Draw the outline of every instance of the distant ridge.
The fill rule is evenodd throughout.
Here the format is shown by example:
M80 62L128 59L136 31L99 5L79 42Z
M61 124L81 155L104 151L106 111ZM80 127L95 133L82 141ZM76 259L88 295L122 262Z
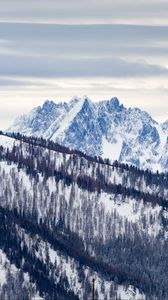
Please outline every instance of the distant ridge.
M12 132L18 132L22 134L31 135L38 137L42 137L49 140L52 140L70 148L82 151L91 156L100 156L112 159L112 161L117 160L120 162L131 164L139 168L145 169L149 169L153 171L168 172L168 121L161 124L157 123L148 113L137 108L127 108L122 105L116 97L111 99L98 102L93 102L86 96L80 98L75 97L68 103L56 103L48 100L41 106L34 108L31 112L16 119L13 125L10 126L7 131Z

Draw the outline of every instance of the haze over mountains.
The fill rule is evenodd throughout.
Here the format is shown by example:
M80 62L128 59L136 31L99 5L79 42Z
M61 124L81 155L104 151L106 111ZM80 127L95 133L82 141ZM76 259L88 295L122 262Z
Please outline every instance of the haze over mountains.
M163 172L168 171L168 120L160 124L153 119L148 113L137 108L125 108L116 97L108 101L93 102L87 97L80 98L74 98L68 103L55 103L52 101L45 101L41 108L40 106L33 109L31 112L16 119L13 125L8 128L8 131L21 133L29 136L31 135L53 141L71 148L82 151L92 156L100 156L121 162L130 164L140 168Z

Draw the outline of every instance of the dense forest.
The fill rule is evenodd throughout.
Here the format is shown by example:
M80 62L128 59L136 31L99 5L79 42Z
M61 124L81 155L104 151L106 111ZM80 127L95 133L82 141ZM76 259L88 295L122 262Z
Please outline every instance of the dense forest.
M11 289L6 287L12 285L15 291L20 277L22 282L20 290L24 299L30 299L38 294L45 299L90 299L92 291L92 277L96 278L96 299L155 299L159 300L168 299L167 279L168 275L168 244L167 240L168 220L168 174L154 173L116 162L112 163L99 157L90 157L81 152L72 150L46 140L14 134L4 135L1 131L0 141L0 248L6 256L10 265L16 265L18 275L14 277L12 271L6 270L7 278L0 291L5 299L11 299L5 293ZM29 279L25 283L24 274L28 274Z

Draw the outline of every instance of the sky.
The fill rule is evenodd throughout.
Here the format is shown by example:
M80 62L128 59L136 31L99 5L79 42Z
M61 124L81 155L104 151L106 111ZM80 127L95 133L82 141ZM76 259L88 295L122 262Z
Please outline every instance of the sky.
M168 119L168 0L143 0L139 1L131 0L87 0L83 1L77 0L28 0L0 0L0 129L4 130L11 124L16 116L26 113L34 107L40 105L47 99L57 101L69 101L74 96L79 96L87 95L91 100L96 101L110 99L115 96L127 107L138 107L149 112L159 123Z

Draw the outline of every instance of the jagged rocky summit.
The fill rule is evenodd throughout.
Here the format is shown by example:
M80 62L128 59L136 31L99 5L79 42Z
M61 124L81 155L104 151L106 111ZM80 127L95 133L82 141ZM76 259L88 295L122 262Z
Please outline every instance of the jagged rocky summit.
M57 103L48 100L41 106L34 108L31 112L16 119L14 124L7 130L11 132L19 132L26 135L32 135L37 137L41 136L46 139L52 140L68 147L80 150L92 156L100 156L121 162L131 164L140 168L146 169L148 168L153 171L163 172L168 171L168 120L164 123L160 124L153 119L148 113L137 108L127 108L122 105L116 97L110 100L106 100L98 102L92 102L88 97L84 96L83 98L74 98L68 103Z

